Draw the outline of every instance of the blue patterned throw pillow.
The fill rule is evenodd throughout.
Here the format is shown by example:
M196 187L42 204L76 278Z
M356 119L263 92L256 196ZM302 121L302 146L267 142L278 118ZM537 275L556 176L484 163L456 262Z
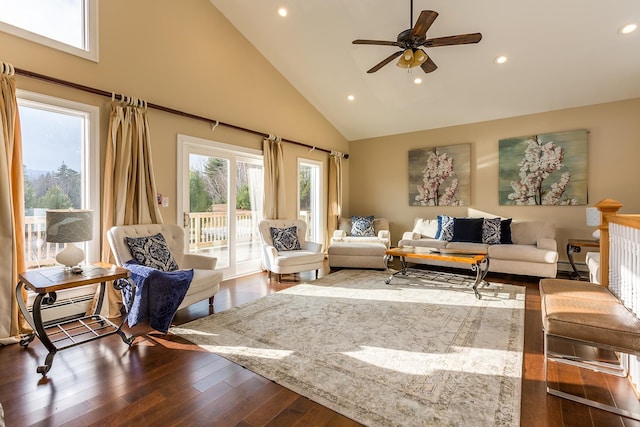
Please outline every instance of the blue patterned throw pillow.
M482 235L482 242L488 244L501 244L501 218L483 218Z
M300 243L297 236L297 226L292 226L287 228L282 228L270 227L270 233L273 241L273 245L277 251L283 251L300 250L301 248Z
M375 232L373 223L374 221L374 216L352 216L352 224L351 235L359 237L375 237Z
M160 233L152 236L135 238L125 237L125 240L130 249L132 255L137 262L142 265L164 271L174 271L178 269L177 263L170 251L163 235Z
M438 218L438 229L436 239L446 241L452 241L454 232L454 218L446 215L438 215L437 220Z

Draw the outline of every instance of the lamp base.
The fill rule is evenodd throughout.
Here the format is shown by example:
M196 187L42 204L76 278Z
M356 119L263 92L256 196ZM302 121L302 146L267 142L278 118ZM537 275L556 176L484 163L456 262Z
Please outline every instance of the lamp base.
M65 248L56 255L56 261L66 267L66 269L71 270L72 267L77 266L80 262L84 260L85 256L84 251L80 248L76 246L72 243L66 243Z

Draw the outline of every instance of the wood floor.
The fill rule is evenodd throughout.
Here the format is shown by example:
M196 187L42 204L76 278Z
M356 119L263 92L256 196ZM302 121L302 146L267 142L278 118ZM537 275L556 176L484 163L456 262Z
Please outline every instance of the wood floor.
M44 359L46 351L37 339L25 349L17 345L0 347L0 402L4 408L6 426L138 426L355 426L359 424L226 360L170 335L164 336L143 326L127 330L139 336L130 349L115 335L61 351L56 355L53 367L45 379L35 369ZM544 386L540 305L536 279L516 276L490 275L489 280L526 286L525 343L521 411L521 426L640 426L638 422L547 395ZM550 377L572 390L586 390L589 394L640 411L640 404L626 380L607 381L599 374L562 365L560 378L557 367L552 365ZM265 273L244 278L225 281L215 299L215 313L245 303L296 284L292 276L284 276L282 284L270 283ZM207 302L203 301L179 312L173 322L178 324L211 314ZM302 274L302 279L310 279L310 275Z

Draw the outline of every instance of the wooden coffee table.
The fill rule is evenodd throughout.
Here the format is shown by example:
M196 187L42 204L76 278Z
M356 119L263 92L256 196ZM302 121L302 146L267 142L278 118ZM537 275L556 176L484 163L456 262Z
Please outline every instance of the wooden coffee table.
M476 278L472 288L477 299L481 298L478 288L484 281L489 269L489 259L487 253L479 253L475 251L471 251L447 249L440 249L421 247L402 247L388 249L384 254L388 256L400 257L402 268L398 271L393 273L389 278L385 280L385 284L390 284L394 276L399 275L407 276L411 275L415 276L419 276L423 274L424 270L407 267L407 259L426 259L452 262L470 265L472 271L476 272Z

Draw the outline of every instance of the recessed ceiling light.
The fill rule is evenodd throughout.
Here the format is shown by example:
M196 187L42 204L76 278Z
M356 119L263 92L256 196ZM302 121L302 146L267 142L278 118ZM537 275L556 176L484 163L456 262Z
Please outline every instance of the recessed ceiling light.
M502 55L495 58L494 61L497 64L502 64L506 63L508 59L506 56Z
M347 100L352 101L356 100L355 99L355 96L353 95L348 95L347 98Z
M278 10L278 14L283 17L286 17L288 13L287 9L283 7L280 7Z
M638 25L634 23L630 23L621 27L618 32L624 35L629 34L635 31L638 27Z
M423 79L419 77L415 77L417 78L413 79L413 83L417 85L422 83Z

